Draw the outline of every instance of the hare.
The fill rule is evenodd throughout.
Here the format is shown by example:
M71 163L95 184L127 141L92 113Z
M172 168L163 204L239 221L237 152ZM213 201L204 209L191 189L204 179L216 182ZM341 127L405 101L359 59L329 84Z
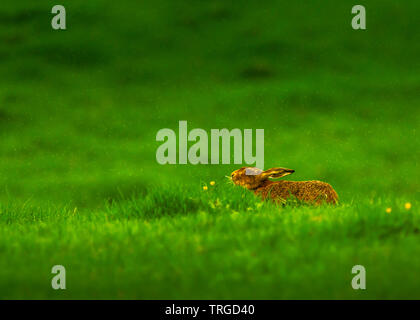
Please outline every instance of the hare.
M292 174L295 170L284 168L273 168L263 171L260 169L252 167L243 167L231 173L230 178L234 184L239 185L253 191L255 194L260 195L264 200L268 197L275 201L284 201L290 196L294 196L298 199L313 204L320 204L323 202L334 204L338 203L338 196L335 190L327 183L319 181L272 181L268 178L280 178Z

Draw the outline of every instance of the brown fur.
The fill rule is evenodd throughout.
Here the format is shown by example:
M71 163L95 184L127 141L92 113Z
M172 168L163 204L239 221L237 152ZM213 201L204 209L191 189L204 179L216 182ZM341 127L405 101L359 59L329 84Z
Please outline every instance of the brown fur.
M332 204L338 203L338 196L332 186L327 183L319 181L272 181L267 179L272 178L279 178L290 174L294 172L294 170L283 168L273 168L263 171L257 168L244 167L235 171L231 174L231 178L234 183L253 191L255 194L260 195L264 200L269 196L272 200L279 201L286 200L289 196L294 196L298 199L309 203L320 204L324 202Z

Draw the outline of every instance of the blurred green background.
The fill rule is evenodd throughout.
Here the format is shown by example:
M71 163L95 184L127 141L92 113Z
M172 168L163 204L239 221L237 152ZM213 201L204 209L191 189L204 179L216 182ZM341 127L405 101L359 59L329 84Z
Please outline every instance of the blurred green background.
M358 3L351 1L188 1L137 1L63 0L58 3L50 1L2 1L0 12L0 203L31 204L43 208L66 205L90 212L100 212L106 203L132 195L139 197L161 186L200 188L211 180L219 181L240 165L159 165L155 160L156 149L161 143L155 140L157 131L163 128L178 129L178 120L187 120L189 128L265 129L265 167L283 166L297 170L289 180L323 180L333 185L344 204L381 199L401 199L414 202L418 197L420 172L419 168L420 80L419 1L368 0ZM30 237L19 239L22 230L4 217L2 231L11 233L0 249L13 255L13 244L22 241L22 257L28 249ZM358 31L351 29L351 7L356 4L366 5L368 30ZM51 28L51 8L56 4L64 5L67 11L67 31L56 31ZM7 279L22 261L19 257L4 270L3 279ZM28 213L40 228L36 214ZM162 297L157 288L154 297ZM185 297L193 292L185 288ZM3 288L12 286L3 281ZM407 257L418 251L409 251Z
M353 1L298 1L294 3L245 1L237 4L224 1L88 1L61 1L67 10L67 31L56 31L51 28L51 1L5 1L0 11L0 149L0 196L41 201L75 201L78 205L93 206L118 195L118 189L128 193L135 188L143 190L151 183L172 182L195 183L228 174L236 165L161 166L156 163L155 152L160 143L155 141L156 131L166 127L177 130L179 120L187 120L190 128L265 129L265 167L283 166L295 169L294 180L316 179L328 181L335 186L344 201L356 197L399 193L413 194L418 190L419 170L417 163L420 143L418 137L420 90L418 1L365 1L367 16L367 31L355 31L351 27Z

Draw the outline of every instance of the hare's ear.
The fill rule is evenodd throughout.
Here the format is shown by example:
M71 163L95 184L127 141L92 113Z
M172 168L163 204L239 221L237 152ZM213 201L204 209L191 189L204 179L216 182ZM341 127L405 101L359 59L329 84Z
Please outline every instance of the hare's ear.
M280 178L291 174L296 171L295 170L284 168L272 168L262 172L261 175L264 178Z

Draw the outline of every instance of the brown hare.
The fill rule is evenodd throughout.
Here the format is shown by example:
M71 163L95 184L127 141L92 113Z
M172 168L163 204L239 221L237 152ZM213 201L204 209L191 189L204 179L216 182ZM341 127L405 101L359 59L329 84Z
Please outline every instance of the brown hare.
M276 201L284 201L290 196L294 196L298 199L313 204L320 204L324 202L331 204L335 204L338 203L338 196L332 186L327 183L319 181L272 181L268 178L280 178L292 174L295 170L284 168L273 168L263 171L261 169L250 167L243 167L231 173L230 178L234 184L239 185L253 191L255 194L260 195L264 200L268 197Z

